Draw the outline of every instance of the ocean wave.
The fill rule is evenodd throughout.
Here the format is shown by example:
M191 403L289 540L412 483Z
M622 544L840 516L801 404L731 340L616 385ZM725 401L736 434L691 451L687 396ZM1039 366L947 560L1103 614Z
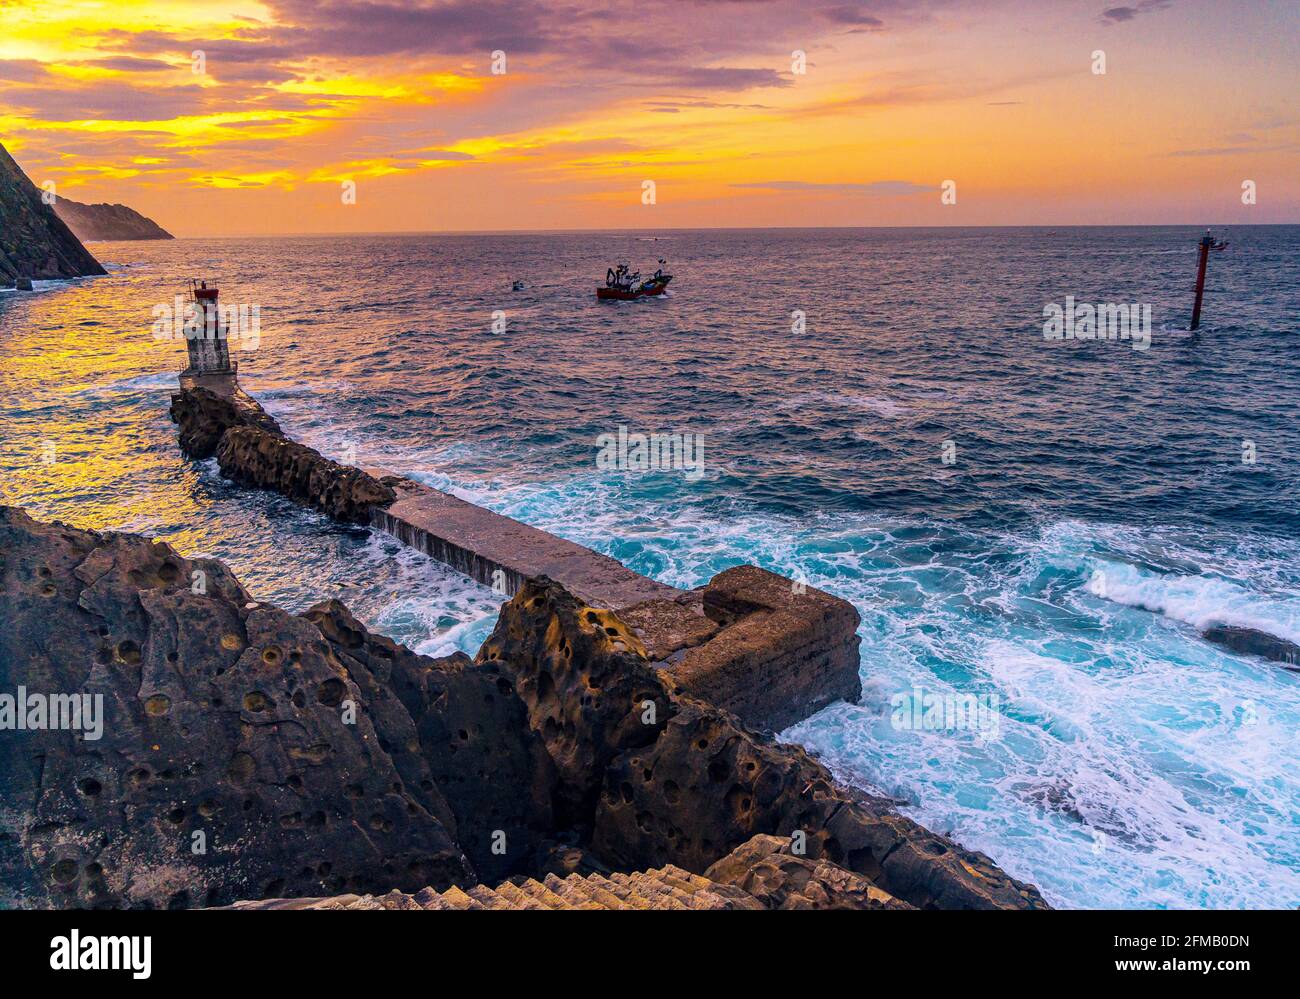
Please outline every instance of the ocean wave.
M1158 614L1203 631L1216 624L1250 628L1300 643L1300 598L1286 600L1264 597L1238 583L1218 578L1199 576L1161 576L1145 573L1127 564L1104 563L1094 569L1086 584L1089 593L1106 600Z

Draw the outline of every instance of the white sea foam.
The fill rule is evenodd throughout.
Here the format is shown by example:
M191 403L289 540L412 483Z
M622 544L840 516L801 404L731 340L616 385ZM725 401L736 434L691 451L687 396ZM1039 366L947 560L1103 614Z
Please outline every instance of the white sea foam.
M1199 576L1160 576L1142 572L1131 565L1110 562L1098 564L1085 585L1088 592L1107 600L1159 614L1202 631L1216 623L1251 628L1300 643L1300 599L1279 599L1262 596L1237 583L1218 578Z
M496 490L494 507L622 558L676 586L699 585L724 566L748 561L793 574L854 602L862 615L864 703L835 705L782 734L813 749L846 781L902 798L915 818L989 854L1014 875L1036 883L1057 906L1222 907L1293 905L1300 901L1300 843L1295 833L1293 800L1300 795L1300 766L1276 748L1300 722L1300 685L1283 670L1259 670L1183 628L1164 627L1120 604L1098 601L1090 583L1099 567L1114 581L1150 589L1145 597L1201 622L1196 596L1215 612L1284 632L1300 594L1267 595L1249 588L1260 577L1284 586L1287 569L1249 557L1247 549L1202 551L1150 529L1064 520L1024 534L974 537L937 522L863 515L785 518L634 500L617 484L593 476L557 486ZM996 692L1002 700L1001 738L983 743L973 733L895 731L889 723L889 697L917 685L939 693ZM1241 577L1147 575L1118 559L1126 557L1182 567L1232 567Z

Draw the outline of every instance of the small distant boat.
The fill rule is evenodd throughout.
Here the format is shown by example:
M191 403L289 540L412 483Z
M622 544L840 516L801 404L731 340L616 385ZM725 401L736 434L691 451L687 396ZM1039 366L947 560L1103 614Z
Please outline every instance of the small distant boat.
M518 291L525 290L526 286L524 281L520 280L514 280L512 284L512 291Z
M674 275L664 273L665 259L659 258L659 267L651 278L641 279L639 272L631 272L627 264L621 263L607 270L606 285L596 289L597 298L603 300L632 300L642 297L663 295Z

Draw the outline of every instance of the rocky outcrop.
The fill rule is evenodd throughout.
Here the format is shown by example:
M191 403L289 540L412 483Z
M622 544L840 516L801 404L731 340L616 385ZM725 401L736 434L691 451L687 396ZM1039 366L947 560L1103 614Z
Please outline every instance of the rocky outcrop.
M250 397L241 391L232 377L227 377L219 390L198 384L184 387L172 397L170 416L179 427L181 448L194 459L216 457L223 476L240 484L277 491L295 501L313 507L342 522L369 523L371 507L387 505L397 497L392 488L359 468L340 464L285 436L274 420Z
M204 460L213 457L223 434L232 427L251 426L273 434L282 434L281 427L250 397L232 383L227 391L219 392L203 387L194 387L173 395L170 413L171 419L180 426L180 447L191 459Z
M559 774L558 802L562 824L590 827L605 770L624 751L653 744L672 710L666 689L644 657L644 649L627 626L609 611L584 605L555 582L544 578L531 581L504 607L493 632L478 651L476 663L502 670L527 708L529 727L540 735Z
M392 489L359 468L343 465L326 458L313 449L285 437L253 426L230 428L222 435L215 454L222 475L242 485L274 490L298 502L314 507L339 521L362 524L369 523L371 508L392 502L396 495Z
M101 240L140 240L171 239L175 238L155 222L125 205L101 203L95 204L84 204L60 197L53 208L80 241Z
M636 857L641 864L673 863L699 873L757 833L799 840L808 858L828 860L867 877L881 889L920 908L1045 908L1038 891L1007 876L983 855L969 851L893 812L889 804L836 784L830 773L798 747L773 743L745 731L730 716L700 702L682 699L660 738L646 750L623 755L608 768L594 825L593 850L616 868Z
M733 885L758 900L768 909L909 909L914 907L893 897L877 887L867 878L822 859L813 860L795 854L791 840L761 834L746 842L709 868L703 876L713 883Z
M12 507L0 512L0 695L76 698L83 709L80 728L28 727L0 738L0 905L174 907L222 904L249 897L367 892L474 883L475 872L457 843L455 816L420 751L414 724L402 711L387 711L375 677L355 659L342 660L312 622L254 602L221 562L184 559L166 545L138 537L39 524Z
M43 203L40 193L2 145L0 145L0 282L12 287L18 279L56 279L105 274L104 270L50 206Z
M583 605L552 580L531 580L503 609L495 629L479 651L478 661L502 665L528 709L530 726L541 736L558 768L570 824L591 830L591 851L616 870L671 864L699 873L758 833L797 839L810 860L827 860L866 877L885 892L920 908L1046 908L1037 890L1008 877L990 861L894 813L887 803L837 785L828 771L797 747L777 744L742 727L732 714L689 696L673 683L672 674L651 668L630 629L613 614Z
M517 870L548 869L547 859L556 845L547 841L556 829L552 803L556 788L555 769L540 737L529 728L524 703L515 695L512 682L493 663L475 667L463 653L436 660L417 654L383 636L371 634L340 602L332 600L315 606L304 615L322 633L350 674L367 678L362 692L372 711L384 710L413 719L413 733L419 748L419 767L411 760L409 772L402 775L407 784L431 779L454 813L458 841L481 878L493 882ZM583 867L580 856L573 861L575 870Z
M56 728L33 723L0 739L0 905L188 907L262 898L355 896L428 898L470 898L491 909L526 882L614 892L599 880L664 894L632 872L651 868L696 885L712 869L709 891L752 907L1044 908L1036 889L1012 880L988 860L893 813L887 803L842 787L806 753L749 731L729 713L692 697L647 660L642 642L615 613L585 605L552 580L530 580L507 605L473 664L463 655L431 660L371 632L335 600L296 616L256 603L219 561L189 559L145 538L35 523L19 510L0 509L0 724L15 730L12 703L30 692L70 699L90 696L80 720L103 723ZM469 887L507 881L479 899ZM232 426L219 446L255 427Z
M1206 640L1245 655L1252 655L1284 664L1284 668L1300 672L1300 645L1255 629L1220 624L1209 627L1202 635Z

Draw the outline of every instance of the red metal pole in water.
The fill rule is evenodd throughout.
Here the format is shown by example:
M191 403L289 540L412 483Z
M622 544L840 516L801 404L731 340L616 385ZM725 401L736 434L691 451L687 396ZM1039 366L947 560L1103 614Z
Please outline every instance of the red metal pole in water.
M1208 255L1209 250L1213 243L1213 237L1207 229L1206 235L1201 239L1199 246L1200 248L1194 307L1189 328L1194 331L1199 327L1207 265Z

